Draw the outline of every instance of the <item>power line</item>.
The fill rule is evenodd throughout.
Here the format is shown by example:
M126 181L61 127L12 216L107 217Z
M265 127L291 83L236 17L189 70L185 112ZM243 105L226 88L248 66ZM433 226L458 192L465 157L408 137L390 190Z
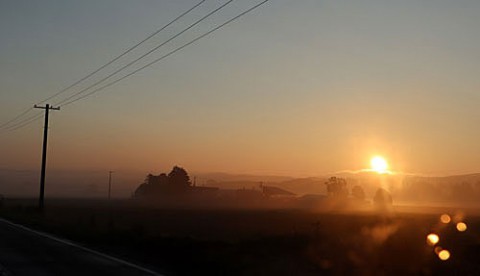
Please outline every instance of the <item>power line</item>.
M51 96L36 104L41 104L67 91L73 87L97 73L109 65L116 61L130 52L139 46L171 25L181 18L183 17L192 11L207 0L202 0L186 11L159 29L148 36L144 39L128 49L116 57L100 67L71 85L65 88Z
M15 125L11 126L10 127L5 129L7 131L14 131L24 127L38 120L42 117L42 113L37 113L36 115L29 117L19 122Z
M151 34L141 41L137 43L120 54L108 62L82 78L65 88L37 103L37 104L41 104L46 102L66 92L77 85L93 76L93 75L97 73L132 51L142 44L150 39L170 26L177 21L191 12L207 0L202 0L196 4L192 7L178 16L162 27ZM24 121L10 125L30 112L30 111L34 109L30 107L21 113L10 120L0 125L0 129L7 127L17 129L16 127L23 124L21 123Z
M127 68L136 63L140 60L149 55L168 43L181 35L200 23L206 19L219 11L225 7L229 4L235 0L229 0L217 8L193 23L191 24L180 32L170 38L162 43L158 45L139 57L110 74L91 85L77 92L61 101L56 103L56 105L60 105L83 93L96 86L115 75Z
M25 110L21 113L15 117L10 120L6 122L1 125L0 124L0 129L7 128L8 126L9 125L17 120L27 114L32 110L34 109L30 107L31 108L29 108Z
M216 27L209 31L201 35L187 43L175 49L161 57L156 59L153 61L120 78L94 90L77 98L70 101L66 101L67 99L61 101L62 105L61 106L69 105L77 101L81 100L106 88L117 83L158 62L174 54L195 43L199 40L207 36L220 29L261 6L271 0L264 0L229 20ZM39 113L14 124L6 129L10 131L14 131L21 128L26 126L38 120L43 116ZM25 116L33 108L30 108L11 120L3 124L4 127L9 124L18 119L22 116ZM206 0L202 1L186 12L172 21L171 23L167 24L168 25L174 22L198 6ZM227 2L218 9L220 9L225 6L233 0ZM149 39L147 38L136 46L137 46ZM154 34L150 36L152 38ZM215 10L212 14L217 11ZM131 51L130 49L126 51ZM110 64L114 62L113 60ZM69 99L73 97L69 97Z
M207 36L247 14L271 0L265 0L252 7L229 20L216 27L200 36L181 46L164 55L145 65L122 77L118 79L100 87L94 90L75 99L66 102L60 105L62 107L69 105L75 102L83 99L104 89L119 82L124 79L131 76L144 69L156 63L193 44L199 40Z

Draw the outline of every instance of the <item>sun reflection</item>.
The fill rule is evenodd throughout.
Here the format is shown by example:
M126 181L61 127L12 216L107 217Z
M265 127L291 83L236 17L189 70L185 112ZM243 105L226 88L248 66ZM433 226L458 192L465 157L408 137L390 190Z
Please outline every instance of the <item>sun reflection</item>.
M447 214L442 214L440 218L440 221L445 224L447 224L451 222L451 217Z
M467 226L466 223L462 222L458 222L460 223L457 223L456 227L458 231L463 232L467 230Z
M440 239L438 235L433 233L432 233L427 236L427 243L432 246L433 246L438 243Z
M442 250L438 253L438 257L442 260L445 261L449 259L450 257L450 252L447 250Z

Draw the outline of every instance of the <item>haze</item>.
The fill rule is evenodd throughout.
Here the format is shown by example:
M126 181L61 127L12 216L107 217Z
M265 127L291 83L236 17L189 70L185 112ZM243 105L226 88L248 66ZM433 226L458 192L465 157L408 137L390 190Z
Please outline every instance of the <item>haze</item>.
M290 176L312 176L368 168L371 156L380 155L387 159L392 170L425 175L447 175L477 172L480 161L478 91L479 84L478 73L480 39L478 25L479 1L292 1L280 0L271 2L224 29L158 64L94 96L52 114L49 147L49 168L56 170L124 171L151 172L165 171L176 164L198 172L218 171L232 173L264 174ZM103 64L192 6L195 1L1 1L0 6L0 83L1 121L6 122L26 108L64 88ZM0 134L0 168L11 170L38 170L40 164L42 120L25 128ZM180 41L187 41L216 22L251 6L254 1L239 1L213 19L187 33ZM209 1L193 17L197 18L217 3ZM150 47L166 38L165 33L152 41ZM183 22L169 31L174 32L187 24Z

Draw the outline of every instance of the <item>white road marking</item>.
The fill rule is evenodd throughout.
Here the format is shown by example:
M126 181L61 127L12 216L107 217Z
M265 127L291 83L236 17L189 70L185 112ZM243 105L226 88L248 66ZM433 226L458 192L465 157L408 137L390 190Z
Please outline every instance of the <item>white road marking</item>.
M153 275L159 276L163 275L151 270L132 263L100 252L80 245L68 240L53 236L53 235L43 232L31 229L27 227L10 221L2 218L0 218L0 222L3 222L11 226L21 229L25 231L30 232L45 238L53 240L60 243L80 249L88 252L105 258L137 269L144 272Z

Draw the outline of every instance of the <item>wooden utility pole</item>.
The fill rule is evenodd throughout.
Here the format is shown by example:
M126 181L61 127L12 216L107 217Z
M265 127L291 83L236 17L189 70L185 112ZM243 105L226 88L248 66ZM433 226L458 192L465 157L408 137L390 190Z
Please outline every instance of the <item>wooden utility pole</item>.
M108 198L110 201L111 197L111 191L112 175L113 171L109 171L109 181L108 194Z
M43 109L45 110L45 117L44 130L43 145L42 160L41 169L40 186L39 205L39 209L42 211L44 207L44 194L45 182L46 168L47 146L48 133L49 117L49 110L60 110L60 107L55 108L50 106L49 104L46 104L46 106L39 106L35 105L34 108Z

